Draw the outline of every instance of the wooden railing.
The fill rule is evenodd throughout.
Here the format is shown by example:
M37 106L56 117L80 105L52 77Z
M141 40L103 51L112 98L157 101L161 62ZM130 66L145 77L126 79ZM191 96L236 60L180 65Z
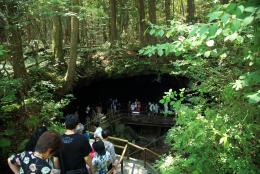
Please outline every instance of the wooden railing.
M147 153L149 153L157 157L158 159L160 156L160 155L153 151L145 147L142 147L132 143L127 140L115 137L109 137L109 140L117 141L125 144L124 146L116 145L117 144L113 145L117 148L123 149L123 150L120 156L120 159L116 166L112 166L114 167L108 172L108 174L112 174L117 168L120 163L121 165L121 174L123 174L124 159L126 155L126 157L128 160L130 156L129 153L129 148L130 146L142 151L143 151L144 155L144 160L143 158L144 163L144 167L146 168L147 162Z

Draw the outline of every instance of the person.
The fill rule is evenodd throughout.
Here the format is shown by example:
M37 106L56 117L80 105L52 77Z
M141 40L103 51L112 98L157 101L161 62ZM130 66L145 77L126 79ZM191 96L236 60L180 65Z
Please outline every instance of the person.
M100 127L100 123L99 122L95 122L94 124L95 130L94 134L94 138L98 138L102 139L102 128Z
M85 127L84 126L82 123L79 123L76 127L75 131L76 133L81 134L89 141L90 137L89 133L88 132L84 132Z
M47 128L44 126L40 126L42 127L38 127L33 133L27 142L25 146L25 151L34 151L36 144L39 138L43 133L47 131Z
M23 173L24 174L51 174L55 173L53 172L51 167L46 160L47 159L57 150L60 149L62 143L60 135L56 132L46 131L41 135L36 144L34 152L30 151L25 151L21 153L12 156L8 158L8 164L10 168L13 172L15 174Z
M95 151L96 152L94 157L92 161L92 164L94 168L94 174L106 174L108 171L107 167L111 162L111 156L108 151L105 150L105 146L103 141L102 140L98 140L92 144L93 148Z
M62 174L71 174L75 173L82 174L89 174L88 170L87 166L88 166L90 171L92 171L92 165L91 160L89 155L91 151L91 147L88 140L81 134L76 133L76 128L79 122L78 117L75 115L67 115L65 118L65 130L66 128L64 135L62 135L63 148L58 152L54 155L54 164L55 168L60 168Z
M115 149L113 143L112 144L109 140L108 142L108 138L110 133L108 129L106 129L102 131L102 133L103 141L105 146L105 150L109 152L111 156L111 162L108 166L108 171L112 169L113 166L115 166L117 161L116 162L116 158Z

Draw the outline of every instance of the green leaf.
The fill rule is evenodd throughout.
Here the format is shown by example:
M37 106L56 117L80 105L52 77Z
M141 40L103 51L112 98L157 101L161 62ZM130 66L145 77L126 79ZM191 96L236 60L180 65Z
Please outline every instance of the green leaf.
M230 15L226 13L221 17L221 21L225 24L227 24L228 21L230 17Z
M157 34L161 37L164 35L164 31L162 30L160 30Z
M223 144L225 147L227 144L227 136L226 135L220 139L219 144Z
M239 5L238 8L239 9L241 14L244 12L245 7L243 5Z
M248 16L250 17L246 17L243 21L243 25L246 26L250 24L251 24L254 19L254 17L252 16Z
M209 22L212 22L214 20L219 19L219 18L223 13L223 11L216 11L214 12L213 12L207 15L209 16L206 17L209 17Z
M255 104L260 102L260 91L259 89L256 93L250 94L245 97L249 98L249 103L254 104Z
M231 41L234 41L238 36L238 32L237 34L236 32L232 34L227 36L227 38L226 36L224 40L225 42L229 40Z
M215 37L216 35L216 33L219 27L218 24L214 23L216 24L212 24L214 25L210 26L209 31L209 35L207 36L211 37Z
M161 49L158 49L158 55L161 56L164 54L163 49L159 48Z
M208 33L208 24L207 26L206 24L202 26L199 31L200 35L202 35L206 33L207 31Z
M204 53L204 57L208 58L210 56L211 52L212 51L207 51Z
M150 35L154 35L155 31L156 33L155 29L151 29L149 32Z
M253 13L257 10L256 9L255 7L248 7L243 10L247 12Z
M231 26L231 30L234 32L239 30L241 26L241 22L238 20L234 20L233 22L232 20Z

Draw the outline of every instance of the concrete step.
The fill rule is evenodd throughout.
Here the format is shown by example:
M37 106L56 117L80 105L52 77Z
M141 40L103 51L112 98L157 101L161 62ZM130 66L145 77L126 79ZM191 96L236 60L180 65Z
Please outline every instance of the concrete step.
M123 174L158 174L158 172L156 172L152 166L148 163L147 164L145 169L143 161L137 159L131 158L128 160L124 159L123 170ZM116 171L116 174L121 174L121 165L119 165Z

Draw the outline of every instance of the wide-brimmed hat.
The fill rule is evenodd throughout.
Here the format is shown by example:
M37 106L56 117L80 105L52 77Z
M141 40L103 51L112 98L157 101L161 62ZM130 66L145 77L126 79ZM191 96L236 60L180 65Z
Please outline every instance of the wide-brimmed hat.
M100 140L95 142L92 144L92 146L95 151L96 152L100 155L105 155L106 153L105 146L103 141Z

